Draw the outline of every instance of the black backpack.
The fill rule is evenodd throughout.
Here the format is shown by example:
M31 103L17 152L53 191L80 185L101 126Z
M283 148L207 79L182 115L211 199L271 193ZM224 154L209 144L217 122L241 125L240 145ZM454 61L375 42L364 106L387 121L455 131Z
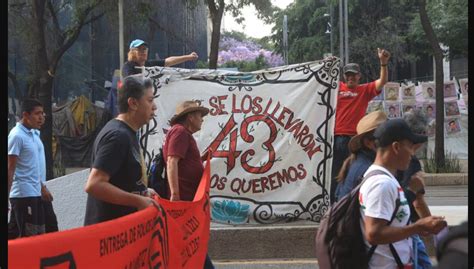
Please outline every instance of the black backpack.
M316 254L320 268L329 269L344 269L348 268L357 269L367 269L369 261L374 252L377 245L372 246L367 252L362 231L360 225L361 216L360 212L359 195L359 189L366 180L375 175L388 174L380 170L375 170L370 172L363 179L361 183L355 187L352 191L330 207L321 220L316 237ZM390 249L399 267L403 268L403 265L393 245L389 244ZM400 199L397 197L395 209L390 221L387 225L390 225L393 220L400 205Z
M166 169L166 162L165 164L162 148L160 148L158 154L154 158L151 165L150 169L149 182L149 187L153 189L157 192L159 196L163 198L167 198L168 192L168 185Z

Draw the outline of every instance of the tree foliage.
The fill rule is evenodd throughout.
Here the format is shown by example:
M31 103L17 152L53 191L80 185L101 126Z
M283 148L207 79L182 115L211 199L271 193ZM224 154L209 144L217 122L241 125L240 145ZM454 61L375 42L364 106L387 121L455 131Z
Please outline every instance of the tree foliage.
M418 6L416 1L400 0L363 0L361 1L348 1L349 53L349 61L361 64L364 82L379 78L379 64L376 55L377 47L389 49L393 56L388 64L392 79L397 79L397 70L417 61L423 55L432 55L431 47L426 39L420 20ZM275 51L282 53L282 31L283 15L288 15L288 27L289 63L303 62L321 59L325 53L330 51L330 42L329 35L325 33L326 25L329 20L324 14L330 14L328 1L297 0L285 9L277 11L273 20L274 24L271 38L275 44ZM444 1L440 0L434 0L427 3L427 12L440 42L449 46L450 57L459 56L467 56L467 0ZM334 42L334 54L339 55L339 36L338 1L332 0L333 14L332 27Z
M12 53L25 55L23 59L27 64L28 74L27 78L28 96L37 98L43 103L46 119L42 129L41 136L45 149L47 174L48 179L53 177L52 166L52 90L54 77L60 60L63 55L75 42L84 26L102 16L105 13L92 14L92 11L102 4L102 0L94 0L82 2L74 1L33 0L28 1L8 0L9 18L9 33L17 43L13 48ZM70 18L65 22L59 18ZM60 16L61 12L69 16Z
M271 51L264 48L258 43L265 43L260 40L255 38L249 38L243 33L233 31L224 33L219 44L219 48L218 61L219 67L237 67L240 71L245 72L258 70L270 67L280 66L284 64L283 58L279 54L273 53ZM272 46L267 43L266 47Z
M329 12L328 8L324 1L304 0L297 0L283 10L279 9L275 12L274 21L275 25L272 30L273 34L271 38L275 45L275 51L279 53L283 54L283 49L282 38L283 32L282 28L284 15L287 15L288 35L289 52L288 57L289 63L295 63L315 60L323 58L323 54L330 51L330 37L325 33L328 20L324 14Z
M428 17L438 38L441 43L449 48L445 55L449 58L462 57L468 57L468 1L464 0L454 0L450 1L434 0L426 2L426 8ZM431 48L428 41L425 37L425 33L420 21L419 14L417 14L413 19L409 33L409 39L415 46L417 52L432 54Z

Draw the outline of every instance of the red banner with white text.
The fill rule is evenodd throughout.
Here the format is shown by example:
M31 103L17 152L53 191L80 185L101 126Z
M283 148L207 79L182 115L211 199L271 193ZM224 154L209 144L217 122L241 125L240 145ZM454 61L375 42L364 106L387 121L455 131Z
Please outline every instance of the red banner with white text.
M39 268L43 269L64 268L121 268L125 269L146 268L203 268L208 246L210 227L209 192L210 170L210 162L207 162L203 176L194 200L190 202L183 201L173 202L164 199L158 198L159 207L151 207L118 219L76 229L8 241L8 268Z

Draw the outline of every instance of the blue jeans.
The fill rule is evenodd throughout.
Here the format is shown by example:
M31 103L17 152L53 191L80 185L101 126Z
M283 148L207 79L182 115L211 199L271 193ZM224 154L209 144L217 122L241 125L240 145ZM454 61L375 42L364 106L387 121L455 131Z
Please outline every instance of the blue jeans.
M412 238L414 247L414 251L415 253L414 257L416 260L416 264L417 262L415 269L432 269L432 265L428 254L427 253L426 248L423 241L422 240L419 236L420 235L413 235Z
M344 161L349 155L350 153L348 148L348 144L352 136L340 135L334 135L333 156L331 178L330 197L331 205L335 200L335 192L337 184L336 178L341 168Z
M204 265L204 269L214 269L214 267L210 258L208 254L206 254L205 264Z

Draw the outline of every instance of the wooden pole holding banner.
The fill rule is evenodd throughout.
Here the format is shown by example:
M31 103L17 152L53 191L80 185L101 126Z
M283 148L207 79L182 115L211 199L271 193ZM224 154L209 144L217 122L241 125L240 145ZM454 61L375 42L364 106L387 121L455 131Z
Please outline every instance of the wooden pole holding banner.
M120 70L121 72L122 68L124 60L124 44L123 25L123 0L119 0L118 3L118 7L119 27L119 53L120 58L119 60L120 66ZM120 71L120 77L122 81L122 74Z

